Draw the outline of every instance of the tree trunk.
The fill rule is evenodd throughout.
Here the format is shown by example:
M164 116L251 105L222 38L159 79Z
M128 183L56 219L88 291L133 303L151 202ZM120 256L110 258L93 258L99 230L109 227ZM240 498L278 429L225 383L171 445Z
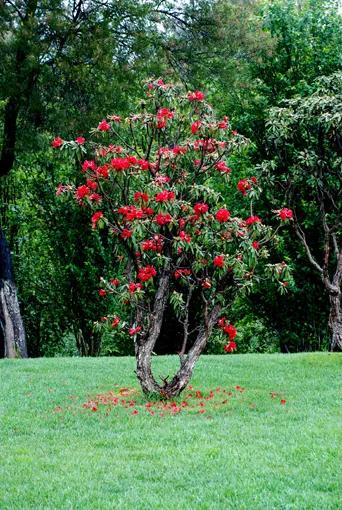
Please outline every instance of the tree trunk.
M196 363L204 349L220 314L220 306L216 305L212 310L204 324L202 325L195 342L186 357L182 359L181 366L179 370L172 380L162 388L161 394L166 398L173 398L178 396L187 386L191 377Z
M333 352L336 348L342 351L342 322L341 299L341 292L336 292L329 295L330 303L329 326L332 334L330 347Z
M12 267L10 250L0 227L0 343L2 343L2 350L4 357L12 358L19 357L25 358L28 356L27 351L25 333L20 311L16 288L14 281Z
M187 355L181 357L181 366L177 373L169 383L166 378L163 385L158 384L153 375L151 365L151 359L154 346L160 334L163 318L169 294L169 283L170 275L168 270L165 270L160 280L155 302L150 328L147 336L136 342L136 373L142 389L146 395L156 395L168 399L177 397L186 387L192 375L194 367L210 336L213 328L219 316L220 310L220 306L215 306L206 318L191 349Z

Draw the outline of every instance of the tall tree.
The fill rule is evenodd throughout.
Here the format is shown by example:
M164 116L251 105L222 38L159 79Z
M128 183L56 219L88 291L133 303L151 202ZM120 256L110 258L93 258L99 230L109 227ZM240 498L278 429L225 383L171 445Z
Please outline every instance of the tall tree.
M294 229L304 249L310 264L320 276L330 302L329 326L331 330L331 348L342 348L342 314L341 310L342 252L342 73L336 73L331 76L318 79L314 85L314 92L306 97L287 100L283 106L272 109L267 124L267 134L269 159L261 165L267 181L273 200L280 196L291 204L294 211Z

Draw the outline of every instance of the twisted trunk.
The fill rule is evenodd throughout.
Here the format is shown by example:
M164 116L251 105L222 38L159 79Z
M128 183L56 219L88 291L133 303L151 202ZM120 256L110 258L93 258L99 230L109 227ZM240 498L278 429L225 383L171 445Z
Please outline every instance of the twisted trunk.
M167 399L177 397L186 387L192 375L194 367L210 336L213 328L219 316L220 310L220 306L216 305L208 314L207 308L205 311L205 319L203 324L192 347L186 356L181 356L181 364L178 371L169 383L165 378L163 385L157 383L152 373L151 360L153 349L160 334L164 315L170 291L170 263L168 262L165 267L159 281L159 285L154 304L153 312L151 316L150 323L147 334L136 341L136 373L143 392L148 395L154 394Z
M0 229L0 336L1 350L4 357L12 358L19 357L25 358L28 356L27 351L25 333L20 311L16 288L14 281L11 260L11 256L9 248L1 228Z

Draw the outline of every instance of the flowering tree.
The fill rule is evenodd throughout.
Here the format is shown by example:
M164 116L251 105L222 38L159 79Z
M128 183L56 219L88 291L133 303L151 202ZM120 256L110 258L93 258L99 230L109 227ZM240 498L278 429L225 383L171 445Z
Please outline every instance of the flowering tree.
M161 80L146 83L146 99L141 103L139 112L125 119L113 115L101 121L92 132L92 141L87 143L83 137L68 143L57 137L52 143L54 147L85 151L88 145L94 156L83 161L81 169L84 175L84 183L76 188L71 185L59 185L57 194L71 191L81 206L88 206L94 209L91 219L93 229L106 229L109 235L116 237L124 265L124 276L112 274L110 279L103 279L99 294L105 299L112 294L129 308L130 323L110 314L104 319L110 322L112 329L125 329L135 344L137 376L144 393L156 393L166 398L177 396L187 385L196 362L206 345L216 325L227 340L224 349L228 353L235 350L236 329L225 316L231 297L236 290L248 289L261 278L273 278L284 292L290 279L289 268L285 263L267 264L268 253L266 245L275 235L253 211L252 200L259 190L255 177L238 181L237 191L251 202L251 216L245 219L238 218L227 209L224 199L215 186L217 179L223 179L229 189L231 170L228 165L230 155L245 146L248 141L231 129L228 117L218 121L201 91L185 93L180 86L166 84ZM179 369L173 379L164 378L161 384L154 378L151 367L151 356L161 330L167 303L172 305L182 326L183 334ZM276 212L280 220L287 221L293 217L291 211L285 208Z

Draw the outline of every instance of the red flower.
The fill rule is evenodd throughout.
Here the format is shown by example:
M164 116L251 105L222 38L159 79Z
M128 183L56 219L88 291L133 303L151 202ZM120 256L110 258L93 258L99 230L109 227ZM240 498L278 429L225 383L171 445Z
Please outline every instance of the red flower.
M230 353L234 351L235 349L236 351L237 346L235 342L234 341L230 341L227 345L224 346L224 351L228 353Z
M119 317L115 317L111 324L111 325L113 329L117 327L120 322L120 318Z
M196 203L193 208L194 211L196 215L200 216L200 215L204 214L209 210L209 206L207 204L203 203Z
M219 255L214 258L213 263L215 267L223 268L225 263L225 259L224 255Z
M205 97L204 93L200 91L197 91L193 92L189 92L188 95L188 100L192 102L195 101L203 101Z
M183 277L191 275L191 270L189 269L179 269L175 271L174 275L175 279L179 279Z
M219 319L218 321L218 325L221 329L222 328L226 325L226 319L227 318L223 317Z
M292 220L293 218L293 211L290 209L286 208L282 208L282 209L278 211L278 216L280 217L281 221Z
M218 210L215 216L216 220L220 222L221 223L228 221L230 217L230 213L227 209L223 208Z
M93 214L91 219L92 223L92 228L95 229L99 220L104 216L102 211L98 211Z
M97 129L100 131L108 131L110 129L110 125L106 120L102 120L98 125Z
M181 240L187 242L185 243L190 243L191 241L191 236L186 233L186 232L182 230L179 235Z
M142 290L142 285L140 283L136 283L132 282L130 284L129 282L128 289L130 294L134 294L136 291L137 290Z
M201 124L202 124L200 120L198 120L193 123L192 122L191 129L192 134L196 134L200 128Z
M97 189L97 183L93 181L94 180L88 178L87 180L86 178L86 184L88 187L89 188L94 191L95 190Z
M141 326L138 326L134 328L132 326L129 330L129 334L130 336L134 336L142 330ZM135 414L137 414L136 412Z
M285 405L287 401L285 399L281 399L280 402L281 405Z
M167 224L171 222L172 220L172 219L171 215L167 213L165 214L160 213L156 215L155 220L158 225L162 226Z
M136 192L135 191L133 200L135 201L139 201L140 200L146 202L148 202L149 198L148 194L143 192Z
M174 200L175 196L175 194L173 191L169 191L165 190L155 195L155 198L156 202L163 202L170 201Z
M252 216L248 217L245 221L246 225L251 225L255 223L261 223L261 219L257 216Z
M260 248L260 243L258 241L254 241L252 242L252 246L255 250L259 250Z
M56 139L55 137L51 143L51 146L54 148L58 148L62 145L63 145L64 142L62 138L58 137L56 137Z
M100 194L96 193L92 193L89 197L89 199L93 202L97 203L97 204L101 203L102 199L102 196Z
M222 329L224 333L226 333L229 337L230 340L234 340L235 336L236 338L237 331L236 327L234 325L230 324L226 324Z
M106 164L102 166L97 167L96 173L97 177L102 177L100 178L108 179L109 177L109 165Z
M84 137L77 137L75 140L75 142L79 145L83 145L85 142L86 141Z
M87 160L83 162L82 167L82 171L85 172L88 170L96 171L97 167L97 166L94 160Z
M107 293L105 289L99 289L98 294L100 294L98 295L102 297L106 296Z
M136 409L134 410L133 410L131 414L134 415L138 415L139 413L140 412Z
M124 228L120 234L120 237L123 239L127 239L131 237L132 237L133 233L131 230L125 228L125 230Z
M117 157L119 158L113 158L111 161L111 165L114 170L119 171L123 171L129 169L132 164L132 163L129 158L123 158Z
M157 273L155 267L151 265L148 265L148 266L140 268L137 275L137 278L142 282L148 281L148 280L153 278Z
M218 171L222 173L228 174L232 171L231 170L226 164L224 161L217 162L215 166Z
M79 201L86 197L86 196L90 194L90 188L85 185L80 185L76 190L75 195L77 200Z
M210 280L206 278L206 279L203 280L201 285L202 287L202 288L206 289L211 288L212 285L211 284Z
M249 179L243 179L239 181L237 185L237 189L244 195L248 194L247 193L247 190L251 189L251 185L248 180Z
M120 283L120 281L116 278L110 280L110 284L114 286L115 287L117 287Z
M163 107L164 108L160 108L157 113L157 118L160 119L173 119L174 115L174 112L173 112L167 108Z
M223 121L218 122L217 127L220 129L227 129L228 125L228 120L229 120L227 116L225 116L223 120Z

